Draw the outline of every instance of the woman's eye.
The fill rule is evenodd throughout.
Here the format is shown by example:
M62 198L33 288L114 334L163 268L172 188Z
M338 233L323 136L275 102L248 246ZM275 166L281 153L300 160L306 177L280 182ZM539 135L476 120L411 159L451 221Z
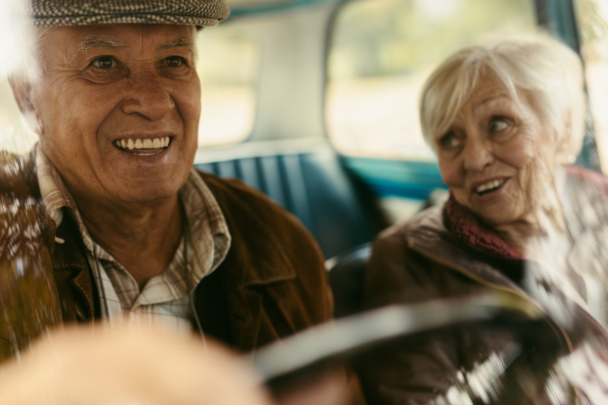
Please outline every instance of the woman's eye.
M460 141L459 140L456 136L456 135L452 133L449 133L442 137L440 141L441 146L445 149L452 149L458 146Z
M503 120L498 119L490 122L490 127L489 129L491 133L494 133L502 131L507 128L508 124Z
M94 60L92 63L93 66L99 69L110 69L114 67L116 63L114 59L115 58L113 58L109 56L103 56Z
M180 67L184 63L184 59L182 57L176 56L172 56L165 59L166 66L171 68L175 68Z

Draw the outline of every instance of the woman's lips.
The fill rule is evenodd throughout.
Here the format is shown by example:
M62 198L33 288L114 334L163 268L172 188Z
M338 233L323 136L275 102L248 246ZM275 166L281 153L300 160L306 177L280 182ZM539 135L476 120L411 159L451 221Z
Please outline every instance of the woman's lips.
M508 180L510 178L504 178L492 179L474 184L472 188L472 192L478 197L482 197L493 193L501 189Z

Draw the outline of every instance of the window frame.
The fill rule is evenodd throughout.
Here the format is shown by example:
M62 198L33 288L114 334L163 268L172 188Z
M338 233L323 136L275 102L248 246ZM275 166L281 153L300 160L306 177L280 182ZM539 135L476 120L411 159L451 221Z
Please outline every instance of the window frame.
M537 25L559 38L572 48L581 58L584 64L581 53L580 33L576 16L576 12L573 0L531 0L536 14ZM327 88L329 81L329 55L331 50L332 40L336 27L336 22L341 11L352 2L361 0L342 0L337 3L330 18L326 31L325 42L323 82L323 98L321 105L323 112L323 126L326 138L333 145L329 132L326 113L327 105ZM602 171L595 137L596 133L592 121L587 120L583 147L575 163L601 173ZM383 159L378 157L355 156L359 159ZM338 149L337 154L343 155ZM587 85L585 79L585 90Z

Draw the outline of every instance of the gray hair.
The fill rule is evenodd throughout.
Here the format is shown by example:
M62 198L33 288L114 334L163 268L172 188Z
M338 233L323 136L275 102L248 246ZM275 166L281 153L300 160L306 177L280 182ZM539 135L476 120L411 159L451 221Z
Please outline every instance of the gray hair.
M448 130L462 106L469 98L482 77L491 73L502 82L516 100L518 91L522 91L528 95L540 115L556 132L558 145L568 154L577 155L582 146L584 131L585 98L582 65L577 54L564 44L544 34L538 34L529 36L508 38L463 48L450 56L434 71L424 84L420 99L420 120L422 132L426 141L434 148L433 139Z

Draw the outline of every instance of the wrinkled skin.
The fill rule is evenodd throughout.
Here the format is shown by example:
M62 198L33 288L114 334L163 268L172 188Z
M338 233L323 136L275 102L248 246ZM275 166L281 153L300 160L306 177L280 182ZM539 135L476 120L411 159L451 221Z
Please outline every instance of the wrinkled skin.
M191 26L131 24L108 24L110 25L51 27L41 38L41 73L35 81L12 79L13 90L22 111L40 135L41 147L61 176L77 205L84 222L93 239L125 267L142 288L148 280L164 271L173 258L182 234L177 191L184 185L191 169L196 151L200 113L200 82L194 66L196 30ZM149 155L117 147L115 141L129 139L142 141L169 137L169 147L156 149Z
M76 198L99 198L113 204L119 201L126 203L148 202L173 196L185 181L192 165L197 145L197 135L200 110L200 82L194 67L194 44L196 32L189 26L172 26L116 24L106 26L58 27L51 30L44 41L43 57L46 68L31 95L39 122L42 148L60 173ZM172 137L171 147L157 155L144 157L121 151L111 144L114 140L148 134L157 134ZM92 36L109 39L125 45L115 47L97 46L92 42L87 50L82 50L82 41ZM171 43L181 38L190 45L168 47Z
M530 184L535 177L530 173L532 160L540 156L539 149L553 147L546 133L547 129L526 97L513 98L505 87L491 81L479 85L474 93L463 106L447 132L435 140L437 147L440 171L444 181L460 204L470 209L490 224L498 225L519 220L531 212L531 191L541 185ZM481 197L474 191L474 184L497 178L504 178L508 179L502 188L495 192L491 199Z
M554 131L542 119L527 94L519 91L515 98L498 80L489 77L481 81L469 99L462 107L448 130L434 139L441 176L458 203L468 208L485 222L504 236L516 249L519 242L534 233L543 199L549 189L555 185L555 175L559 170L556 157L560 150ZM495 191L482 195L477 192L481 185L497 180L505 182Z

